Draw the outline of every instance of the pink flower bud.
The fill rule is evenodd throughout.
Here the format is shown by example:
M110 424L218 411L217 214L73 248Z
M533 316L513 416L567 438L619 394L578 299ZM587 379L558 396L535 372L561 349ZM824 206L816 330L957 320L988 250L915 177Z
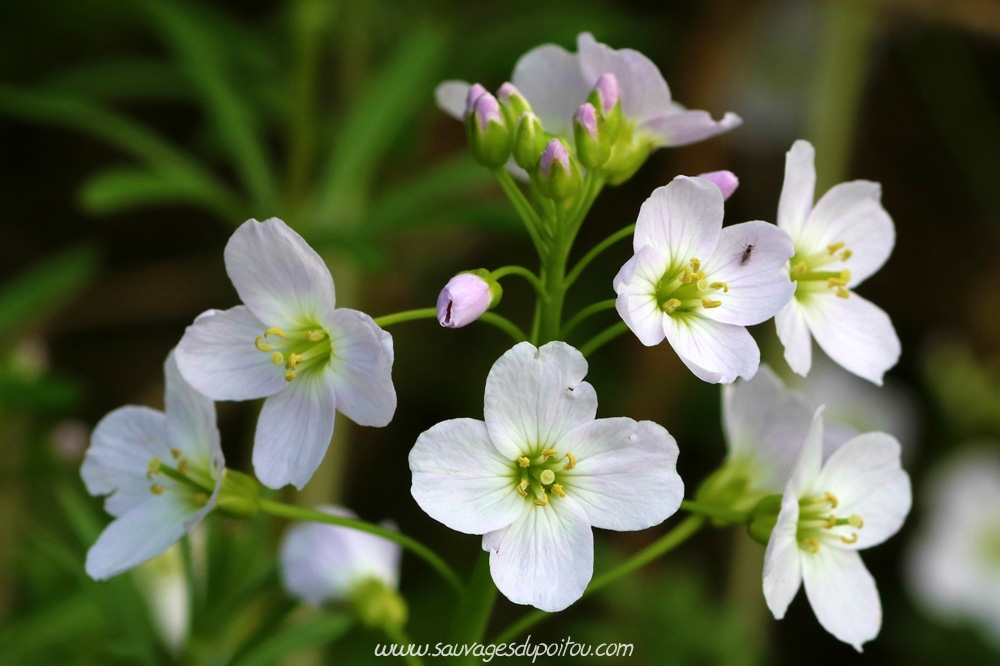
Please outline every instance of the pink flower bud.
M588 133L592 139L597 140L598 128L598 121L596 111L593 105L589 103L585 103L578 108L573 117L574 123L582 126Z
M737 188L739 184L738 178L731 172L726 170L718 171L701 174L697 177L708 180L714 183L721 191L725 200L731 196Z
M602 114L608 115L621 99L621 91L617 79L613 73L604 73L598 80L594 88L600 100Z
M451 278L439 295L437 302L437 317L441 326L451 328L463 327L473 322L489 309L492 300L492 296L489 285L479 276L467 273L462 273Z
M549 177L553 163L558 163L564 172L568 174L571 170L570 154L565 145L559 139L551 139L541 155L539 166L543 177Z
M481 131L485 132L490 122L494 121L503 125L504 119L497 99L490 93L483 91L473 103L472 112L475 116Z
M480 84L476 83L470 87L466 97L465 114L467 117L473 110L475 103L481 95L487 92L485 88Z

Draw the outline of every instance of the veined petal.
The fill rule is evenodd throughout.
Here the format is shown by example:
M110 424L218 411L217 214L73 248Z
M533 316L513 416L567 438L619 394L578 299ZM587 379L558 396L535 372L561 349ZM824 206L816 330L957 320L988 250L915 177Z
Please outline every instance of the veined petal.
M753 377L759 364L760 352L753 338L744 327L721 323L697 315L662 317L667 340L681 359L701 380L711 383L730 383L741 376L747 379Z
M849 298L839 298L832 294L822 294L811 299L808 306L803 308L804 315L810 329L817 342L827 355L845 369L878 385L882 385L884 373L897 363L901 352L901 345L888 315L878 307L851 291Z
M515 458L505 458L491 442L485 423L471 419L454 419L437 424L420 435L409 455L409 464L413 475L411 492L418 505L430 516L454 530L469 534L483 534L506 527L518 519L527 501L516 492Z
M800 588L802 581L802 568L801 559L804 555L799 548L796 537L799 514L798 496L786 494L782 498L781 509L767 546L765 554L763 573L763 591L767 605L776 619L782 620L788 607Z
M693 257L706 262L714 253L719 241L723 218L723 197L718 187L704 179L678 176L670 184L656 189L643 204L638 215L632 248L638 253L644 245L651 245L667 256L671 266L679 268Z
M468 93L471 86L466 81L450 80L440 83L435 90L435 98L438 107L454 118L460 121L464 121L465 110Z
M802 140L797 140L786 155L784 184L780 196L777 217L778 226L790 234L796 242L800 237L803 227L812 210L815 193L816 174L815 169L815 150L810 142Z
M379 327L369 315L358 311L347 309L336 309L324 322L331 337L332 351L329 367L336 395L337 409L359 425L382 427L388 424L393 417L397 402L391 374L394 357L392 336Z
M809 326L806 320L803 304L794 296L788 302L775 316L777 334L784 347L784 357L792 371L802 376L806 376L811 368L812 342Z
M895 438L885 433L873 432L856 436L831 455L824 465L816 485L833 493L840 500L836 514L846 516L856 514L862 517L864 524L862 528L853 531L859 539L848 547L855 549L864 549L881 543L896 533L901 527L911 508L912 496L910 480L900 463L901 447Z
M171 351L165 363L165 409L170 446L180 451L191 461L204 466L215 476L224 466L224 458L220 443L220 436L216 424L216 415L214 402L194 389L181 375L177 365L175 352Z
M543 507L526 504L521 515L503 534L496 549L490 552L491 574L498 589L513 603L528 604L547 612L563 610L582 596L593 575L593 534L584 511L571 497L556 500Z
M256 476L265 486L276 489L290 483L301 491L323 459L333 434L336 404L333 379L330 368L317 372L302 372L280 392L267 398L259 416L255 436L252 459Z
M814 612L821 625L836 638L853 646L858 652L862 652L862 644L877 637L881 626L882 612L878 591L875 582L856 551L837 548L820 547L817 553L802 554L803 576L805 589Z
M771 318L786 305L797 288L788 275L787 263L794 253L791 238L775 225L760 221L751 221L723 228L715 252L703 267L708 283L723 282L728 286L728 291L718 291L711 297L723 304L719 307L704 310L704 316L723 323L745 326L757 324ZM753 245L748 261L743 261L744 251Z
M664 428L650 421L637 422L627 418L609 418L596 420L577 427L564 438L562 446L576 456L577 464L573 470L560 472L559 476L568 495L581 505L590 524L595 527L620 531L639 530L659 524L675 513L683 499L684 485L676 470L676 463L679 451L675 440Z
M564 342L555 341L538 348L526 342L518 343L497 360L487 377L484 410L486 426L490 439L503 456L512 461L528 451L556 446L565 434L577 426L596 418L597 398L593 387L583 379L587 371L587 362L579 351Z
M325 263L300 235L278 218L270 218L261 223L251 218L234 232L226 246L224 255L227 272L241 299L260 320L270 326L296 326L324 320L335 307L335 293L333 280Z
M572 138L572 117L578 106L585 101L593 84L586 81L581 71L578 56L556 45L548 44L533 49L521 57L516 64L512 76L512 83L527 99L547 132Z
M270 354L262 352L255 345L256 338L262 335L266 327L247 307L241 305L224 311L210 310L200 315L186 330L174 354L181 376L198 391L213 400L247 400L273 395L285 388L284 369L272 362Z
M637 128L637 132L654 134L657 138L657 146L682 146L701 141L738 127L743 123L741 117L732 112L726 112L720 120L714 120L709 112L702 110L688 110L684 109L661 115L650 116Z
M596 41L590 33L581 33L578 37L579 66L588 85L592 87L604 73L614 74L622 92L622 112L630 119L640 121L665 113L671 106L671 95L667 84L656 65L644 55L632 49L614 49Z
M664 315L659 306L656 295L656 285L666 270L668 261L666 255L655 247L645 245L620 270L614 281L615 290L619 294L616 300L616 308L623 320L644 345L651 346L658 344L664 339L663 319Z

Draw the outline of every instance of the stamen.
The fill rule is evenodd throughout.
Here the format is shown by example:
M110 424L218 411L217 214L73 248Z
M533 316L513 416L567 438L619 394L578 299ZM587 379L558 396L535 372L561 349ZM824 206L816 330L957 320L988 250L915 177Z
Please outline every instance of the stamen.
M277 327L273 327L265 330L264 337L272 334L282 338L286 338L286 335L282 329Z
M857 529L861 529L864 525L864 522L861 516L857 514L852 514L848 519L848 524Z
M151 479L153 475L158 474L160 470L161 461L159 457L154 457L149 460L146 476L147 479Z
M850 293L846 288L841 286L842 287L837 287L836 295L841 298L847 299L850 295Z
M700 271L701 265L700 259L695 258L690 259L690 265L692 272L697 273Z
M170 451L171 455L175 460L179 460L182 456L182 452L178 449L174 448L171 448Z
M188 465L186 460L179 460L177 467L177 471L185 475L188 470Z
M526 489L528 485L528 479L523 479L516 487L517 492L523 497L527 497Z
M276 351L272 353L271 358L272 363L276 365L282 365L285 361L283 354L280 352Z
M326 336L325 332L317 329L308 332L306 337L309 341L313 342L317 342L323 340Z
M807 538L802 540L802 545L806 547L810 552L814 554L818 552L820 545L818 540L814 538Z
M150 490L153 494L158 496L163 494L166 489L162 486L156 484L150 485Z
M840 256L841 260L846 262L847 261L851 258L853 254L852 250L848 249L844 249Z
M834 243L827 246L828 251L831 256L835 254L840 249L844 248L845 243L841 241Z
M566 455L569 461L566 465L563 466L563 470L571 470L575 468L577 463L577 460L573 453L567 452Z
M851 537L841 536L841 541L846 544L852 544L858 541L858 536L856 533L852 533Z
M826 522L821 526L825 529L831 529L837 525L838 521L835 515L831 514Z
M566 494L563 488L560 484L556 483L552 485L551 490L553 493L562 498L566 498Z
M714 282L709 285L710 289L716 290L723 289L724 293L728 293L729 289L728 284L724 282Z
M542 493L542 499L534 499L534 504L538 506L544 506L548 505L549 501L548 497L543 488Z
M845 283L850 281L851 277L851 273L849 269L843 269L840 273L840 277Z
M543 485L547 485L552 484L555 480L555 473L550 469L544 469L540 474L539 479Z
M295 370L287 369L284 375L286 382L291 382L295 379L296 375Z
M675 298L671 298L665 302L661 307L662 311L669 315L682 305L682 303L679 299Z
M791 267L791 276L796 277L804 275L808 272L808 266L805 261L800 261Z
M529 459L525 456L517 457L517 461L520 467L524 468L528 468L531 463Z
M543 460L547 459L549 457L558 455L558 451L553 448L549 448L542 451L541 455Z
M846 281L841 278L836 278L832 277L827 279L827 284L829 288L840 287L846 287Z
M704 308L709 309L719 307L722 305L722 301L711 300L706 297L702 297L701 301Z
M257 336L254 343L257 349L263 352L270 352L272 349L271 345L263 342L264 338L263 336Z
M828 490L823 497L818 498L814 498L810 501L815 504L830 503L831 508L837 508L839 502L837 498L831 493Z
M288 368L294 370L297 364L304 356L300 354L290 353L288 361Z

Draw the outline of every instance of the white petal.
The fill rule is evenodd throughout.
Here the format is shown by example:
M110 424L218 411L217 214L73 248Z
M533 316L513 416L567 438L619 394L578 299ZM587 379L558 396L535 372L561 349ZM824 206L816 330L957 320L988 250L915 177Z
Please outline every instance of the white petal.
M851 440L831 455L824 465L815 487L831 491L838 499L837 516L846 517L855 514L862 516L864 523L862 529L854 530L847 525L840 529L858 534L858 541L849 547L856 549L864 549L883 542L899 530L910 510L912 502L910 479L900 464L901 447L896 439L885 433L874 432L860 435Z
M227 272L241 299L260 320L271 326L300 327L324 320L335 306L335 294L333 280L325 263L300 235L278 218L271 218L261 222L249 219L235 231L226 246L224 255Z
M177 366L175 353L171 352L165 363L165 409L170 445L183 453L187 459L209 469L214 474L220 472L225 464L220 442L220 436L216 424L216 415L214 402L197 391L183 378Z
M322 460L329 445L334 428L336 402L332 373L328 368L321 371L302 372L279 393L267 398L259 416L255 436L252 460L256 476L265 486L276 489L290 483L300 490L305 486Z
M634 121L641 121L663 114L671 108L671 95L667 84L655 64L642 54L632 49L615 50L604 44L595 41L590 33L582 33L578 37L579 65L588 84L591 88L603 74L610 73L615 75L622 93L622 110L625 116Z
M538 116L547 132L568 137L572 136L572 116L589 94L592 83L588 85L582 74L577 56L556 45L548 44L533 49L521 57L516 64L512 76L512 82L530 103L534 112Z
M563 440L564 450L574 454L577 460L575 469L558 473L558 478L568 494L582 506L591 526L620 531L640 530L659 524L675 513L683 499L684 485L676 470L676 463L679 451L675 440L664 428L650 421L637 422L627 418L598 419L573 429Z
M583 379L587 371L587 362L579 351L565 343L556 341L537 348L526 342L516 345L497 360L487 377L484 410L486 426L491 440L505 458L513 460L527 452L552 447L557 447L563 436L575 427L596 418L597 398L593 387Z
M246 400L269 396L285 388L284 369L272 363L270 354L260 351L254 344L256 338L264 333L265 325L245 306L237 306L225 311L209 310L198 317L187 329L176 349L175 356L180 373L195 389L213 400Z
M823 450L824 428L823 417L824 407L820 406L816 411L811 425L785 488L784 497L793 498L797 501L807 495L811 496L822 495L824 491L819 491L816 482L819 477L823 460ZM784 511L784 499L782 506Z
M667 269L667 257L656 248L647 245L642 247L634 257L622 267L615 279L614 286L619 295L616 301L616 309L623 320L644 345L651 346L658 344L664 339L663 319L664 315L658 304L656 296L656 285Z
M526 502L516 491L515 458L504 458L491 442L484 423L473 419L454 419L437 424L420 435L409 455L409 464L413 475L411 492L418 505L430 516L454 530L469 534L483 534L506 527L518 518Z
M86 571L94 580L104 580L128 570L162 553L186 533L185 523L195 512L195 508L178 495L167 493L157 496L147 493L147 500L135 506L108 525L88 552L86 562Z
M784 347L784 357L792 371L802 376L806 376L809 372L812 362L812 337L805 316L803 306L793 297L775 316L777 334Z
M799 514L798 496L787 494L783 496L778 519L770 537L765 554L763 573L763 591L767 605L776 619L782 620L788 607L800 588L802 580L802 570L801 559L803 554L797 544L797 526Z
M491 575L500 592L514 603L531 605L547 612L556 612L564 609L581 597L593 575L593 534L583 509L570 497L550 501L545 507L526 505L522 514L504 533L502 538L490 555Z
M643 204L637 219L633 247L637 255L643 246L650 245L664 253L673 269L679 269L693 258L697 258L704 262L712 256L718 244L724 214L722 193L716 185L704 179L679 176L666 186L657 188Z
M878 385L882 384L884 373L897 363L901 352L901 345L888 315L878 307L851 291L849 298L840 298L832 294L816 295L804 309L804 315L811 331L817 342L830 358L847 370Z
M808 141L797 140L786 155L784 182L780 197L777 218L778 226L790 234L796 242L800 237L803 227L812 209L814 199L816 175L815 168L815 150Z
M333 352L329 364L332 373L338 410L360 425L381 427L387 425L393 417L397 402L391 374L394 357L392 336L379 327L370 316L358 311L347 309L337 309L323 322L331 337Z
M674 147L686 145L704 140L735 128L742 124L742 120L736 113L726 112L721 120L714 120L709 112L702 110L682 110L649 118L637 128L637 132L647 132L657 137L657 145Z
M797 288L788 275L787 263L794 253L791 238L775 225L760 221L752 221L727 227L722 230L716 251L703 267L708 283L725 282L729 291L717 291L711 298L722 303L720 307L704 310L704 316L725 323L743 326L758 324L774 316L789 300ZM753 248L747 261L743 261L744 252L751 244Z
M857 552L833 547L821 547L817 553L806 553L802 554L803 576L806 592L814 612L821 625L836 638L851 645L858 651L862 651L862 644L875 638L879 632L882 620L881 604L875 582Z
M760 352L753 338L744 327L721 323L696 315L686 316L665 316L663 320L667 340L684 363L702 380L711 383L730 383L741 376L747 379L753 377L759 364Z
M435 90L435 97L438 108L444 111L457 120L464 121L465 110L466 106L466 99L471 86L467 82L455 80L450 80L440 83Z

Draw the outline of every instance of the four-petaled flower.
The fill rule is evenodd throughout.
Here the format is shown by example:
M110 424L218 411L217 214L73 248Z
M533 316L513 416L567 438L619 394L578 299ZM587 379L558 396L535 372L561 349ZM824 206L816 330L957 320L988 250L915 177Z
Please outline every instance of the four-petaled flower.
M595 419L598 399L592 386L583 380L588 365L580 352L563 342L552 342L540 348L521 342L497 360L486 380L484 422L466 418L442 422L420 435L410 454L414 499L431 517L462 533L483 535L483 548L489 552L492 577L500 591L511 601L550 611L560 611L581 597L593 574L593 527L622 531L643 529L661 523L679 508L684 484L675 470L678 447L667 431L655 423L624 418Z
M881 386L884 373L898 362L901 349L899 340L887 313L851 291L885 264L896 242L893 221L880 203L881 188L878 183L860 180L839 184L833 187L813 206L816 176L814 147L807 141L795 141L786 158L785 179L779 203L777 224L792 237L795 253L790 262L790 274L797 286L794 297L775 317L778 335L785 348L785 359L796 373L804 376L811 370L812 336L828 356L851 372Z
M224 461L217 430L214 403L193 389L180 374L172 351L165 364L165 412L139 406L124 406L106 415L96 426L80 472L91 495L109 495L104 507L115 519L103 532L87 553L86 570L93 579L102 580L120 574L162 553L194 527L215 505L223 479Z
M878 432L862 434L848 441L823 463L823 422L821 406L816 413L795 467L785 487L778 516L767 546L763 574L763 590L767 604L777 620L782 618L803 582L811 605L821 625L838 639L852 645L860 652L862 644L877 636L882 622L881 604L875 582L856 551L882 543L900 529L911 507L910 479L900 464L900 445L892 436Z
M250 219L236 230L225 248L226 269L244 304L227 310L202 313L187 329L177 349L177 361L183 375L195 388L214 400L244 400L266 397L256 430L253 454L253 466L260 481L272 489L291 483L301 490L322 460L332 436L336 409L361 425L384 426L391 420L397 403L391 377L393 358L392 339L366 313L336 307L333 278L322 259L299 235L276 217L260 222Z
M789 279L786 266L794 251L788 234L769 223L755 220L723 228L723 196L719 187L706 179L678 176L667 186L656 189L639 210L633 244L635 254L622 268L614 280L619 315L645 346L657 345L666 338L688 368L703 381L728 384L740 376L750 379L757 370L761 353L746 327L769 319L786 304L796 288Z

